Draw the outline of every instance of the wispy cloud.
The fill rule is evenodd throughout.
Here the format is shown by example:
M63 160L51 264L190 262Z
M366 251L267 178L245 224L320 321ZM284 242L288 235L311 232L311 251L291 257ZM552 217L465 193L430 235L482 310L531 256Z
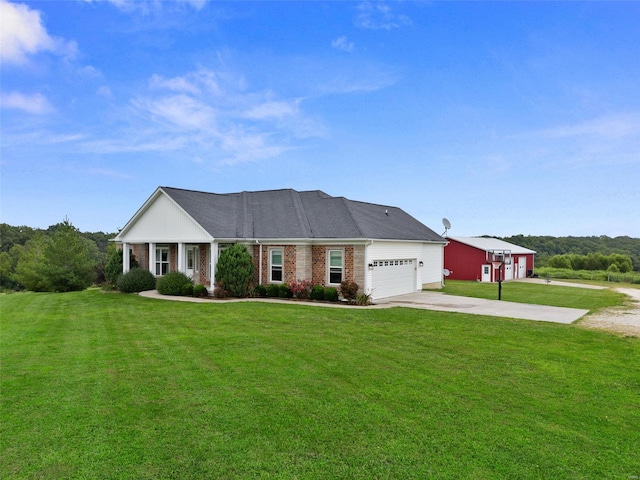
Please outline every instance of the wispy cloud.
M353 51L354 47L354 43L349 41L346 36L343 35L333 40L331 44L334 48L344 51L349 53Z
M356 20L356 25L360 28L372 30L390 30L411 25L411 20L407 15L393 12L388 3L382 2L370 2L366 1L359 4L357 8L358 12Z
M40 115L52 113L55 109L46 97L40 93L32 94L25 94L18 92L9 92L1 94L0 98L0 104L3 108L20 110L31 114Z
M640 136L640 114L633 114L625 113L623 114L610 115L586 121L568 125L562 125L545 130L541 133L546 136L554 138L562 138L592 136L609 139L620 138L634 136Z
M323 125L306 114L301 108L302 98L280 98L272 91L250 90L242 77L226 71L216 71L202 67L193 71L169 78L155 73L149 78L148 88L138 93L129 103L127 113L121 116L129 119L130 125L114 132L112 138L83 143L83 149L104 153L182 151L186 156L197 157L202 162L211 161L215 163L229 165L272 158L292 148L298 148L300 139L325 136L327 132Z
M279 119L286 117L298 115L299 111L298 108L299 100L294 100L292 101L269 101L252 106L245 114L247 118L263 120L272 118Z
M164 8L170 7L189 7L199 11L207 4L207 0L175 0L171 2L166 2L155 0L83 0L87 3L92 3L107 2L123 12L130 13L140 13L146 15Z
M47 52L73 59L77 53L77 46L75 42L66 40L49 35L43 24L40 11L32 9L24 4L11 3L5 0L0 0L0 18L2 18L2 28L0 28L0 43L2 47L0 51L0 59L3 63L20 65L27 63L30 57L41 52Z
M99 176L103 176L120 179L129 180L133 178L132 176L124 173L112 170L100 168L94 168L89 170L90 174Z
M138 110L158 123L165 124L169 124L182 130L213 131L215 128L215 122L216 114L214 108L207 104L194 98L184 94L169 96L151 99L145 98L134 100L133 104Z

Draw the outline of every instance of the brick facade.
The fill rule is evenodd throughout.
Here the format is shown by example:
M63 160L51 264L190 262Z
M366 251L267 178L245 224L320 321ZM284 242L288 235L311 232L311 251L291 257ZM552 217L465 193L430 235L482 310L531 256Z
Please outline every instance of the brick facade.
M290 283L297 280L311 280L313 284L326 286L328 282L328 271L327 262L329 250L342 250L344 254L343 258L344 264L343 279L354 281L363 287L365 274L364 255L364 245L264 245L254 245L248 248L253 257L254 271L254 281L258 284L268 285L270 277L269 263L270 259L270 249L279 248L283 250L283 282ZM210 280L210 244L199 244L199 276L194 277L194 282L209 286ZM141 269L149 269L149 243L129 245ZM177 254L178 244L166 244L169 248L169 271L177 270ZM262 258L260 258L260 250L262 246ZM156 266L151 266L154 273ZM263 278L259 278L261 270Z

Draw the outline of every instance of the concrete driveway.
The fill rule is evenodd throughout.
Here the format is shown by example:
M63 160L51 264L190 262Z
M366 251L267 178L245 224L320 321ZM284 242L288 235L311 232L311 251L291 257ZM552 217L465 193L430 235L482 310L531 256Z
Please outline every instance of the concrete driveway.
M400 306L432 310L504 317L531 320L569 324L577 320L589 312L590 310L529 304L447 295L439 292L429 291L424 291L377 300L376 304L383 306Z

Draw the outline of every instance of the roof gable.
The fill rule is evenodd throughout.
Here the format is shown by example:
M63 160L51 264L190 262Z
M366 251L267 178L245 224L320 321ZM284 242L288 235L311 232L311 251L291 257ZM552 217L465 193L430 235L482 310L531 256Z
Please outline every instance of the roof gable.
M158 189L145 203L118 234L114 240L118 241L137 242L172 241L210 241L211 237L201 225L196 221L177 203L161 189Z

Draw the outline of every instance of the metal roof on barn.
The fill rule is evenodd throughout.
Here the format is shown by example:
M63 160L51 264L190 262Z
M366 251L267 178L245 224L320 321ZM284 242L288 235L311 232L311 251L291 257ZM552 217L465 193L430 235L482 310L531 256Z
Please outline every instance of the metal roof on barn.
M448 238L484 251L499 250L509 250L513 254L535 254L536 251L492 237L459 237L449 237Z
M167 187L159 187L205 230L214 238L227 239L368 239L403 240L444 243L443 238L400 208L350 200L343 197L333 197L319 190L301 192L291 189L257 191L223 194L210 193Z

